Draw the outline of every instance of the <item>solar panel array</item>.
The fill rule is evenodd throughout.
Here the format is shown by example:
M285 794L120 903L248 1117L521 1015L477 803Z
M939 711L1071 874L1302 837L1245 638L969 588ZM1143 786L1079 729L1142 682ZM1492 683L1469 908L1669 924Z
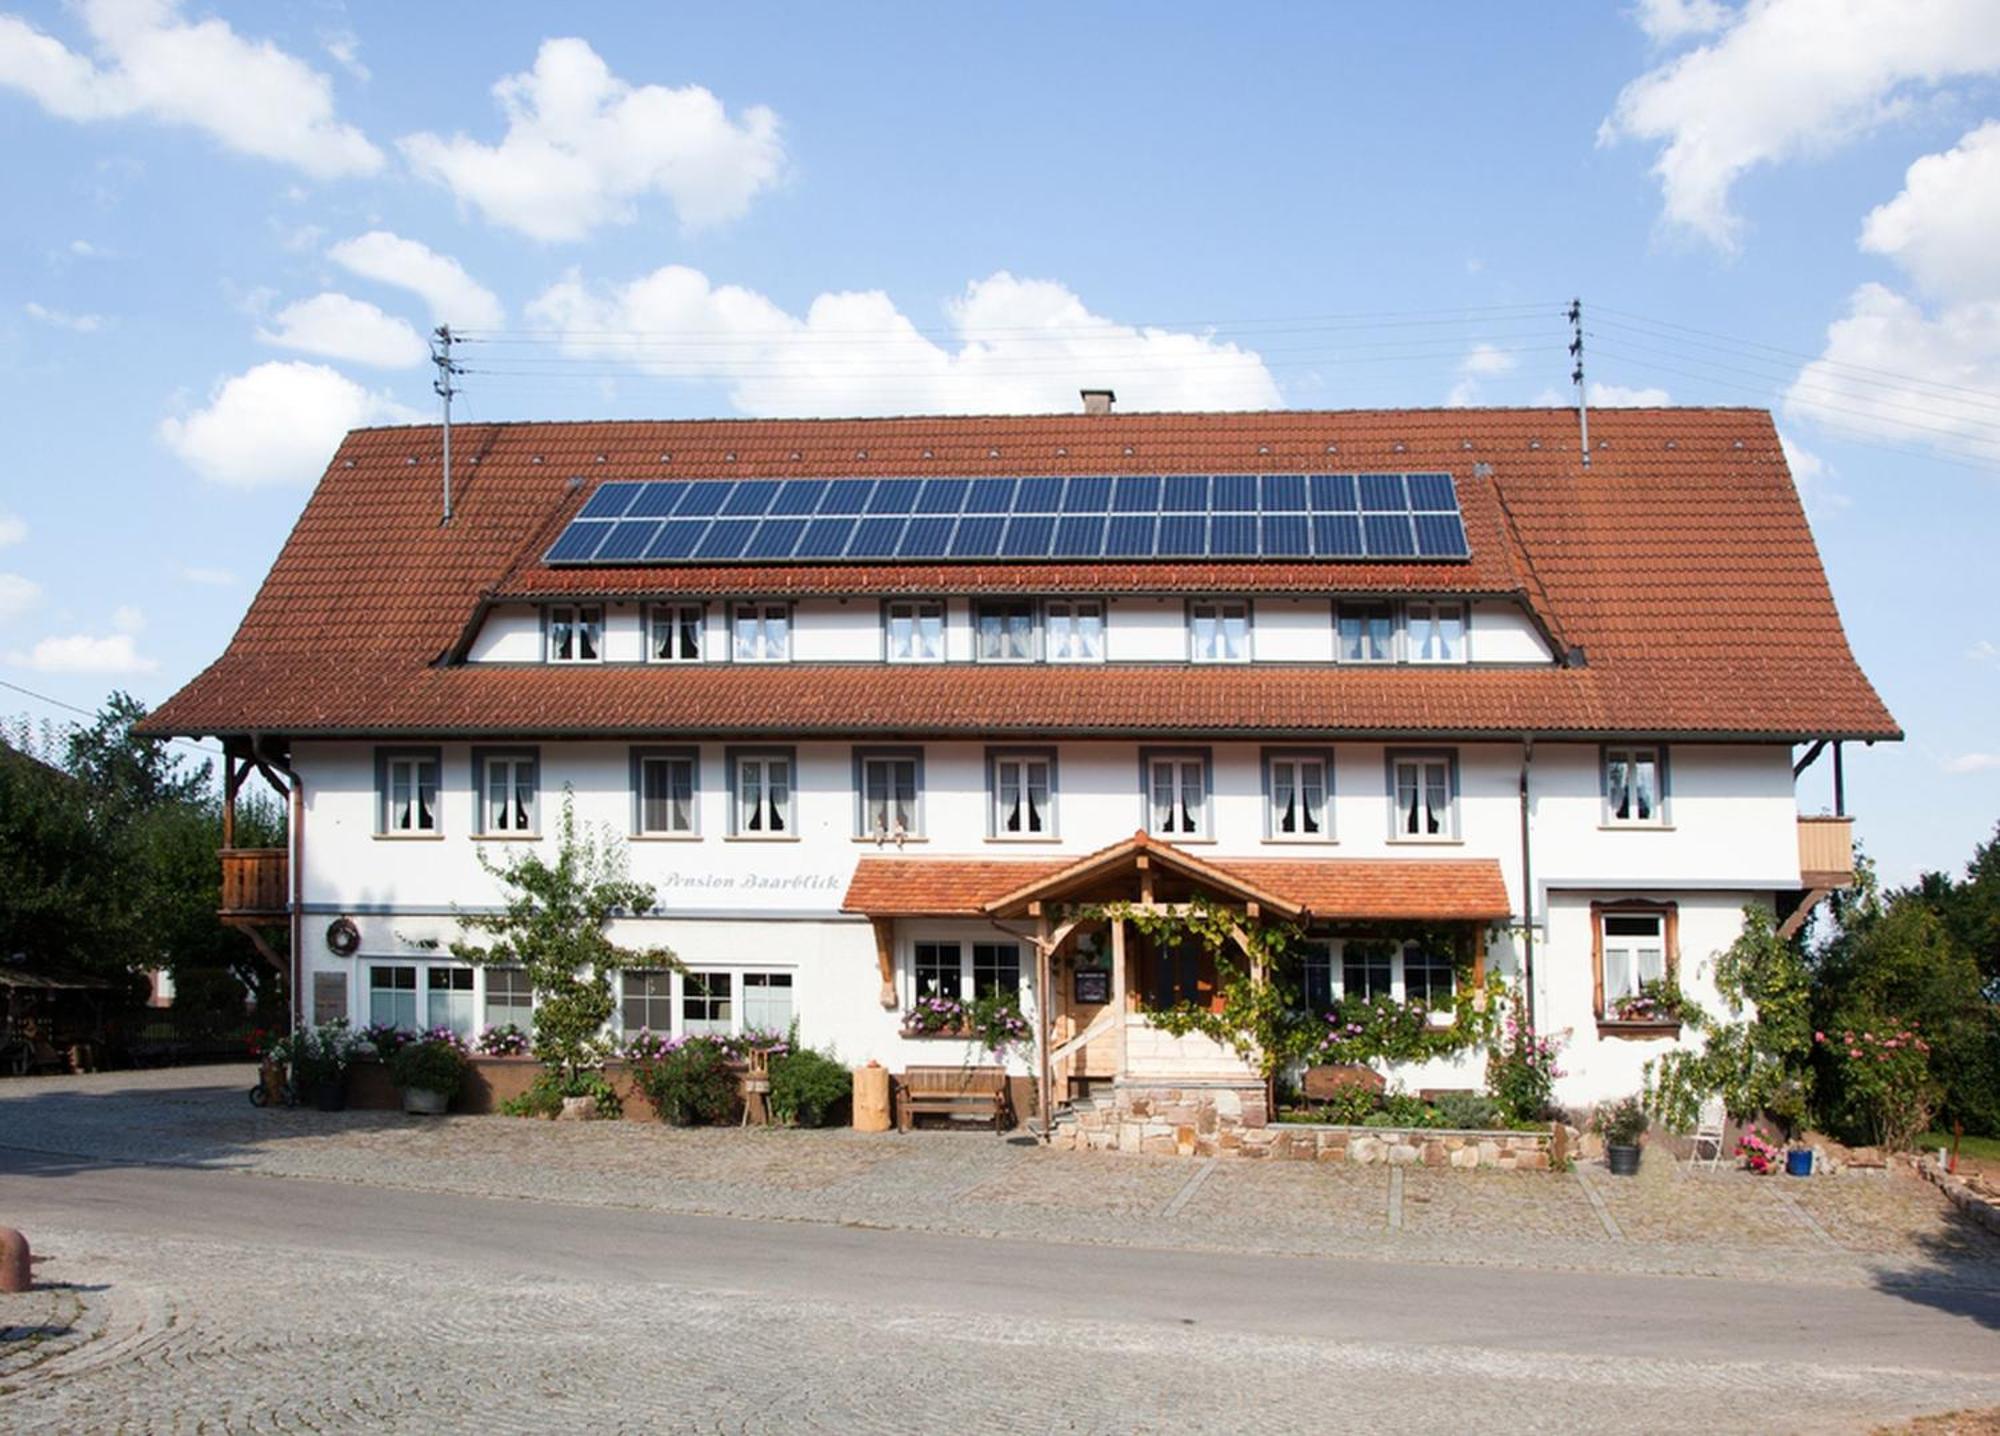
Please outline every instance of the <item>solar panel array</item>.
M1349 473L1341 474L1262 474L612 481L600 485L544 556L549 564L611 564L1202 559L1457 560L1470 556L1453 481L1446 473Z

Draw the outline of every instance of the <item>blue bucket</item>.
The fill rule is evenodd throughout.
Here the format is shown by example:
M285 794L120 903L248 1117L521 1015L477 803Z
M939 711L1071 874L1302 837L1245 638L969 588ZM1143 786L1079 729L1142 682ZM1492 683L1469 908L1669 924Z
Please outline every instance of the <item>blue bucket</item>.
M1807 1177L1812 1174L1813 1154L1809 1149L1796 1149L1788 1152L1786 1158L1786 1170L1788 1175L1796 1177Z

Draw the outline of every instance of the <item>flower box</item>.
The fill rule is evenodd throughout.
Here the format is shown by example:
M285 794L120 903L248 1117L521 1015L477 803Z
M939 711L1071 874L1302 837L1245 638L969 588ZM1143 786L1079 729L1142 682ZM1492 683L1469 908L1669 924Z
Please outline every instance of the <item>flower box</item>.
M1627 1040L1675 1040L1680 1036L1682 1024L1677 1018L1633 1018L1629 1019L1608 1016L1597 1019L1597 1029L1600 1037Z

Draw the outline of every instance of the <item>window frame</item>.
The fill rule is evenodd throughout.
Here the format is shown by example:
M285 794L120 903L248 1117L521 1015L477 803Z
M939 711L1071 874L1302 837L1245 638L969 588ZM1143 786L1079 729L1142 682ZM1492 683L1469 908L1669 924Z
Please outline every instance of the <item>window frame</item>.
M677 1034L678 1004L680 993L679 974L670 968L635 968L620 970L618 974L617 1009L618 1033L628 1040L643 1031L669 1036ZM638 999L647 1005L642 1009L649 1017L654 1003L666 1004L667 1022L664 1027L655 1027L648 1021L634 1027L627 1018L627 1003L632 1000L626 985L634 977L665 978L666 989L664 994L648 991Z
M486 1004L486 969L481 965L460 962L450 958L412 958L399 955L378 956L362 953L355 958L354 980L359 1000L354 1009L366 1015L366 1026L376 1023L375 995L378 991L407 994L410 1000L411 1023L405 1027L399 1025L399 1030L415 1033L425 1032L438 1025L430 1020L434 973L450 973L454 979L443 991L468 993L468 1026L461 1035L469 1042L485 1024L481 1020ZM410 973L410 985L377 989L373 976L378 969ZM457 979L465 979L468 985L461 986Z
M1141 821L1140 828L1150 836L1181 843L1214 842L1216 828L1214 806L1215 768L1212 749L1206 746L1158 746L1139 749ZM1202 820L1198 830L1191 834L1158 832L1152 825L1153 767L1159 761L1185 762L1198 760L1202 766ZM1176 773L1176 791L1178 796L1181 775Z
M1109 658L1109 603L1102 596L1065 594L1042 599L1038 628L1042 654L1046 663L1067 665L1089 665L1106 663ZM1086 607L1094 609L1098 620L1098 652L1095 656L1061 657L1056 655L1051 639L1050 609L1057 606L1067 606L1073 634L1078 616L1077 610Z
M1472 614L1470 601L1427 596L1403 601L1400 627L1402 660L1413 665L1440 667L1461 666L1470 662ZM1424 658L1419 656L1414 626L1413 614L1416 609L1429 609L1435 614L1438 610L1456 609L1459 617L1459 653L1450 658Z
M1592 948L1593 1011L1600 1029L1637 1029L1680 1028L1679 1020L1625 1020L1608 1015L1605 986L1606 919L1616 917L1652 917L1661 922L1662 974L1666 981L1677 984L1680 965L1678 907L1677 901L1637 898L1590 902Z
M909 762L913 764L914 788L912 800L912 826L901 835L902 840L922 840L926 833L924 748L915 745L897 746L857 745L852 752L854 803L854 838L865 841L892 842L899 838L893 830L879 835L867 826L868 806L867 774L868 764L876 762Z
M539 746L533 745L509 745L505 746L474 746L469 753L473 800L472 833L477 839L495 841L527 841L541 837L541 809L542 776ZM502 762L513 764L526 763L530 769L533 798L526 829L490 829L487 786L490 764Z
M731 840L758 842L798 841L799 775L796 747L779 745L748 745L725 749L725 768L728 811L726 834ZM787 801L784 816L788 826L782 833L746 831L741 828L741 765L745 760L768 761L782 758L787 764Z
M1401 660L1403 651L1403 623L1399 605L1392 599L1347 597L1334 600L1334 657L1336 665L1357 666L1380 666L1397 664ZM1380 658L1361 657L1351 658L1346 655L1342 628L1343 616L1348 609L1386 610L1388 626L1387 655Z
M701 807L702 791L700 749L694 745L672 746L648 745L632 747L629 757L629 780L631 796L630 836L635 839L654 841L678 841L697 840L702 836ZM686 832L647 829L644 824L645 808L644 772L646 764L652 761L687 761L691 776L689 803L691 826Z
M1388 801L1389 839L1392 843L1410 845L1459 843L1463 841L1462 812L1458 750L1454 748L1390 748L1385 751L1386 790ZM1445 762L1448 791L1448 831L1440 834L1406 834L1402 832L1398 793L1397 770L1399 763L1410 762L1427 763L1439 760ZM1424 775L1419 771L1420 793L1424 785Z
M790 968L758 967L734 970L736 981L735 1016L737 1033L764 1031L786 1032L798 1020L799 1012L797 999L800 988L797 971ZM785 1024L777 1027L754 1027L749 1019L749 992L753 983L767 991L771 990L780 978L788 995L787 1004L789 1011Z
M907 980L906 1007L926 998L918 970L926 949L950 949L956 954L955 981L956 992L949 998L969 1005L979 998L980 949L1012 948L1016 981L1013 991L1017 1004L1025 1012L1031 1010L1029 989L1032 985L1031 946L1025 941L997 934L982 936L933 931L910 934L905 951ZM928 965L943 974L934 962Z
M519 964L490 964L481 966L479 982L478 1005L480 1020L477 1029L481 1031L506 1025L492 1021L493 979L496 974L510 974L508 996L513 997L511 975L518 974L526 981L527 969ZM536 995L531 982L527 982L527 1001L525 1019L515 1018L507 1019L526 1033L532 1034ZM509 1002L510 1009L517 1005Z
M708 604L706 600L658 600L646 605L644 613L645 661L649 664L676 666L702 663L708 659L709 637L706 621ZM693 657L659 657L655 648L655 625L663 614L676 615L672 620L678 633L680 614L693 613L697 652Z
M1294 845L1329 845L1338 841L1335 826L1335 750L1323 748L1278 746L1263 748L1260 759L1265 841ZM1273 771L1273 763L1286 762L1318 761L1322 766L1322 791L1321 832L1315 835L1282 833L1278 827L1278 816L1274 806L1276 787Z
M993 841L1013 843L1060 842L1059 751L1053 746L1034 747L994 746L986 749L986 836ZM1045 761L1048 771L1044 832L1036 833L1010 833L1004 830L1000 805L1000 764L1010 761L1025 763ZM1024 770L1022 780L1025 786L1026 775Z
M1667 745L1660 743L1608 743L1599 746L1599 772L1601 807L1600 826L1622 830L1659 830L1671 827L1670 804L1670 763ZM1654 815L1647 819L1617 817L1610 782L1610 765L1614 754L1635 755L1651 754L1655 767Z
M900 666L925 666L943 664L949 660L950 609L946 600L942 598L900 596L881 600L881 654L884 662ZM934 608L938 620L936 657L897 657L894 651L892 627L898 607L912 609L913 638L924 611Z
M444 836L445 771L442 759L442 747L438 745L400 746L377 746L374 752L375 780L375 837L404 841L440 839ZM432 763L435 783L435 799L432 806L433 822L430 828L397 829L390 824L391 784L393 766L400 762L425 762ZM412 774L413 787L418 786Z
M1256 621L1254 600L1248 597L1189 597L1184 606L1184 630L1186 637L1186 662L1200 666L1231 666L1252 664L1256 658ZM1217 637L1220 644L1224 608L1241 607L1243 611L1244 633L1244 652L1241 658L1199 656L1196 648L1195 623L1196 609L1210 606L1217 610Z
M729 661L742 664L769 665L793 662L797 644L796 603L787 599L740 598L730 600L727 607L727 625ZM785 642L782 654L774 657L766 655L746 657L740 652L739 625L744 609L754 609L760 633L760 648L765 646L762 634L773 613L781 609L785 625Z
M972 653L974 662L999 666L1017 666L1042 662L1044 653L1041 605L1033 597L1010 596L976 597L971 607ZM1024 657L989 657L984 654L981 633L981 620L987 612L1003 609L1010 611L1017 608L1026 608L1030 627L1028 655Z
M588 666L602 664L605 660L605 641L608 631L608 604L574 601L542 605L542 655L544 663L565 666ZM558 657L554 651L557 612L572 612L577 616L570 621L574 627L583 623L583 613L596 613L597 651L595 657Z

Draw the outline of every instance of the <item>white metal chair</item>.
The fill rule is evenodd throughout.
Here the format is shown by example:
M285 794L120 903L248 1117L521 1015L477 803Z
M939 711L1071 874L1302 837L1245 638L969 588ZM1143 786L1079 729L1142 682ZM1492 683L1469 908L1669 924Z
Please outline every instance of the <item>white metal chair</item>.
M1724 1151L1726 1112L1722 1098L1717 1094L1704 1101L1698 1113L1698 1124L1693 1136L1688 1162L1690 1169L1705 1161L1711 1170L1717 1168ZM1708 1154L1704 1159L1703 1148L1708 1147Z

